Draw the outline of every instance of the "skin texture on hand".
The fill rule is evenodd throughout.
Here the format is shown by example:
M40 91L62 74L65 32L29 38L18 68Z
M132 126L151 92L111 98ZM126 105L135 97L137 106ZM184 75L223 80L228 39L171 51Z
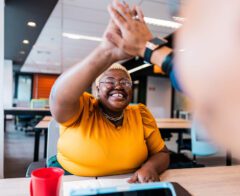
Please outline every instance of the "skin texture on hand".
M148 167L143 167L141 168L135 172L133 176L127 181L130 183L142 183L153 182L160 181L159 175L155 169Z
M154 37L153 36L146 24L144 20L144 17L142 12L140 8L138 7L133 8L133 10L130 10L128 5L126 4L122 4L117 1L114 1L114 4L108 6L108 10L111 17L114 22L119 28L122 36L113 32L110 32L106 35L107 39L113 43L119 48L123 50L128 54L134 56L139 56L143 57L145 49L146 42L152 39ZM137 16L133 17L133 13L137 14L135 15Z
M110 14L111 18L119 29L120 35L112 31L106 34L106 38L116 46L121 49L128 54L133 56L137 56L144 57L146 42L152 39L153 36L144 20L144 16L141 9L137 6L132 9L131 10L127 4L122 4L115 0L112 6L108 6L108 10ZM152 63L161 67L163 62L165 58L172 50L172 49L165 46L154 51L151 57L151 63Z
M137 170L134 174L129 180L128 182L131 183L138 183L151 182L160 181L159 175L168 168L169 162L169 154L168 150L166 146L164 146L162 150L150 156L144 164L143 164L141 168Z
M122 50L118 48L111 42L107 38L109 34L113 34L116 35L121 36L121 32L119 28L116 25L112 19L110 19L109 23L103 35L103 40L104 40L102 44L107 48L109 48L111 50L113 58L117 60L114 61L123 60L129 58L131 58L131 56Z

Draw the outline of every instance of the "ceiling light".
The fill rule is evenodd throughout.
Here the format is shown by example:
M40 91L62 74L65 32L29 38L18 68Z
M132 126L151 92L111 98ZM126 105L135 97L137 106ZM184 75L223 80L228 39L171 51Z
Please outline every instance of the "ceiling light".
M29 44L29 40L23 40L22 43L25 44Z
M181 24L176 22L165 20L152 18L148 17L144 17L145 22L149 24L157 26L161 26L171 28L177 29L177 28L181 27Z
M26 24L31 27L36 27L36 23L32 21L30 21Z
M152 65L153 64L146 63L148 64L144 64L130 70L128 70L128 73L131 74L132 73L140 70L148 67Z
M25 51L20 51L19 53L23 55L25 54Z
M76 39L76 40L80 39L93 41L97 41L101 42L103 39L100 37L87 36L85 35L75 34L67 33L63 33L62 36L65 37L66 37L70 39Z

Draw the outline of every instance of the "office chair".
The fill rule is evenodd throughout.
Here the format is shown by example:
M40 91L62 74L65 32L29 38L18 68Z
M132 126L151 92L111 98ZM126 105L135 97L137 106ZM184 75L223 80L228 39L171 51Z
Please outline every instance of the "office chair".
M207 133L203 127L195 120L192 121L191 132L191 138L183 139L182 143L181 150L190 150L193 156L193 159L190 159L183 154L182 153L178 154L177 154L173 152L170 153L170 158L171 162L170 163L170 167L171 169L180 168L190 168L201 167L205 167L205 165L197 163L196 158L196 156L209 156L214 154L217 153L217 149L208 137Z
M32 171L38 168L46 167L47 165L47 161L53 156L57 154L57 144L59 136L59 126L57 122L54 119L50 121L48 125L48 130L47 147L47 153L46 160L39 161L37 162L33 162L29 165L26 173L26 177L30 177Z
M194 120L192 124L191 133L191 150L193 157L193 161L196 162L196 156L209 156L217 153L218 149L214 146L213 142L210 141L205 130L198 122Z

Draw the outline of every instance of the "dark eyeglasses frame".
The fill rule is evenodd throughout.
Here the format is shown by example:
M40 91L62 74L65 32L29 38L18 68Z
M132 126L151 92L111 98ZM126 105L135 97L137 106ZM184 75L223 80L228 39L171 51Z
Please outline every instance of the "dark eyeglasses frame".
M130 81L124 80L126 79L122 80L118 81L119 80L111 80L107 79L104 81L100 81L99 84L103 84L109 87L109 88L112 87L116 87L117 85L118 84L123 87L126 88L131 88L132 86L132 82Z

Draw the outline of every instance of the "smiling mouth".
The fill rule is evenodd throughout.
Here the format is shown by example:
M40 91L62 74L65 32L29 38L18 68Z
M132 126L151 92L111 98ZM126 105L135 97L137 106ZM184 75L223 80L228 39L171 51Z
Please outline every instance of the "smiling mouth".
M110 97L116 99L121 100L126 99L127 96L122 93L114 93L110 94Z
M124 97L123 94L115 93L117 94L113 94L110 96L117 98L123 98Z

